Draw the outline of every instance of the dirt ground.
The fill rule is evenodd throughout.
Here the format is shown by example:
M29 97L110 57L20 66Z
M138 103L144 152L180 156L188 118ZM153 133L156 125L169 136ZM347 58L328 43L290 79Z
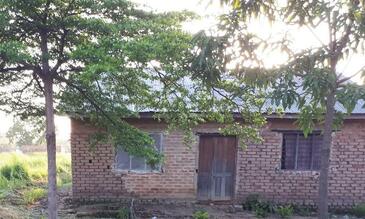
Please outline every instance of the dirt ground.
M224 205L202 205L190 203L178 203L172 202L170 203L158 204L154 203L134 204L133 209L137 219L151 219L152 217L156 217L156 219L179 219L192 218L193 213L198 210L203 210L207 211L212 219L256 219L253 213L242 211L240 206ZM72 202L70 188L59 191L59 218L65 219L82 218L88 219L99 218L116 218L118 211L122 208L129 208L129 204L125 205L118 203L104 203L88 205L77 205ZM18 206L10 201L7 203L2 203L0 206L0 219L20 219L27 218L31 219L46 218L46 199L44 199L32 206ZM332 219L355 219L347 215L343 216L333 215ZM314 219L317 217L307 217L293 216L292 219ZM268 219L278 219L278 216L273 215L266 218Z

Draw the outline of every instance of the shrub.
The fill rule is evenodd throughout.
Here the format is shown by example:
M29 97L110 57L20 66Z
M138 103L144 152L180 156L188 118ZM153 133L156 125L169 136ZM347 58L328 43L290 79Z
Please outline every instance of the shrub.
M275 213L276 205L273 203L262 200L261 201L258 194L250 194L242 205L244 210L254 211L256 216L257 217L262 218L267 217L269 213Z
M20 189L26 185L36 184L37 185L46 185L47 179L47 158L46 153L34 153L30 154L14 153L0 153L0 196L2 197L6 196L12 192L13 190ZM57 170L58 174L57 176L58 186L70 185L72 180L71 171L71 158L69 154L57 154Z
M57 175L57 186L59 187L63 187L63 186L71 184L72 180L72 177L70 173L61 173Z
M3 177L1 173L0 176L0 190L3 189L7 188L8 186L8 181L4 176Z
M259 205L257 205L254 210L255 214L256 217L259 218L263 218L267 217L269 213L263 206Z
M353 214L358 217L361 218L365 217L365 203L361 204L360 204L356 206L352 209L352 214Z
M10 165L6 165L1 168L0 170L0 174L8 180L17 180L28 181L29 179L29 175L24 165L24 164L17 162L15 163Z
M130 210L127 208L120 208L118 211L117 215L117 219L129 219L130 217Z
M209 216L208 212L203 210L199 210L199 211L194 212L193 217L195 219L208 219L209 217Z
M32 204L38 201L44 197L46 196L46 190L41 188L33 188L24 192L24 200L26 204Z
M305 216L303 217L311 216L313 213L314 209L310 207L306 206L302 206L296 205L294 207L294 212L300 216Z
M294 211L293 207L289 205L287 206L280 206L276 208L276 212L280 217L281 218L285 219L289 218L293 215Z
M32 166L32 168L29 172L30 177L32 181L41 182L45 182L43 183L47 182L47 178L48 172L47 174L47 169L43 167L39 167L33 168Z
M255 209L253 208L255 208L257 204L259 204L260 200L259 202L259 195L257 194L252 194L248 195L245 201L242 205L243 209L246 210L251 211Z

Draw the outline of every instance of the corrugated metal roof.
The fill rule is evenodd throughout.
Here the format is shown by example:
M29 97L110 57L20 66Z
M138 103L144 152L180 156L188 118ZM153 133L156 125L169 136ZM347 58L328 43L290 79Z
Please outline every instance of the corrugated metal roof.
M365 108L363 108L365 101L361 100L359 100L354 109L352 112L352 114L365 114ZM299 107L294 105L294 106L284 110L284 113L290 113L295 114L300 113ZM346 109L345 108L341 103L337 102L335 105L335 110L342 113L347 113ZM277 106L275 106L269 103L269 101L268 100L264 108L277 108Z
M194 87L197 86L190 78L186 77L180 79L179 83L190 91L190 94L193 95L194 93ZM359 100L352 113L353 114L365 114L365 108L363 107L365 103L365 101L361 100ZM163 84L159 81L155 80L157 81L147 81L147 83L151 85L151 87L157 91L157 90L161 90L163 88ZM292 114L296 114L300 113L298 106L294 105L288 109L284 109L284 113ZM339 112L346 113L348 113L347 112L345 108L341 103L337 102L335 105L335 110ZM265 113L265 109L267 109L271 108L274 109L279 107L274 105L273 105L270 100L267 100L263 108L263 113ZM300 85L303 81L299 78L294 78L294 80L300 88L298 88L297 92L299 93L303 92ZM148 108L144 109L138 109L139 112L157 112L157 110L156 110ZM157 73L153 70L149 70L148 73L152 74L156 74ZM216 93L217 97L217 98L221 98L218 93L213 92L214 95ZM219 91L225 93L224 89ZM258 110L253 108L252 110Z

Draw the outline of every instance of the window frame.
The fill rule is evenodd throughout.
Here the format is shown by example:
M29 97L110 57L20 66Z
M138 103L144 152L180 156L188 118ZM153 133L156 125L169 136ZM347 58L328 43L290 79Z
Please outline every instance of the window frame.
M314 168L314 159L315 155L313 147L314 148L315 147L314 140L314 136L322 136L322 142L323 140L323 136L321 135L321 131L312 131L312 133L308 134L307 138L305 139L310 139L311 143L310 144L311 148L310 163L310 168L308 169L298 169L298 165L299 137L300 135L304 135L303 131L297 130L288 130L286 131L280 131L282 136L281 146L281 150L280 169L283 171L316 171L316 172L320 171L320 165L318 168ZM284 164L285 160L284 155L284 150L285 144L284 146L285 140L285 135L289 135L287 134L295 134L296 136L296 143L294 149L294 167L289 169L290 168L286 168ZM321 152L319 147L319 157Z
M128 153L129 161L129 168L127 169L118 168L118 162L117 157L118 153L118 149L116 147L115 152L113 168L113 171L123 173L162 173L163 171L163 165L161 164L159 164L158 168L152 169L153 168L148 169L148 165L146 161L146 159L144 159L144 166L145 166L143 170L132 169L132 159L136 156L130 155ZM160 150L159 152L163 154L164 152L164 146L163 142L164 138L163 132L146 132L150 135L154 135L155 134L160 136Z

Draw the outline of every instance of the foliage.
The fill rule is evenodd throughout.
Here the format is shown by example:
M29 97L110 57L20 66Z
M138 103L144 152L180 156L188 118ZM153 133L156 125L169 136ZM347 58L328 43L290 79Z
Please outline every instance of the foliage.
M12 180L19 180L28 181L29 179L29 175L24 164L18 162L16 163L15 163L1 167L0 172L0 173L3 177L9 181Z
M180 66L184 57L190 50L190 36L182 31L180 23L192 17L192 13L154 13L143 9L126 0L66 0L62 1L40 0L33 1L23 0L0 0L0 91L0 109L26 118L32 116L46 116L47 143L49 160L49 189L48 216L55 219L57 214L56 185L56 166L54 158L56 154L56 144L54 122L55 106L60 110L84 118L106 131L103 138L116 147L121 147L133 155L151 160L155 163L163 159L159 152L146 145L152 145L152 139L145 133L133 127L121 119L128 117L137 117L140 109L147 109L157 99L152 85L155 81L150 71L153 62L158 64L153 67L168 72L175 72L175 66Z
M261 199L260 198L258 194L251 194L249 195L248 195L244 202L242 204L244 210L253 211L254 211L256 216L260 218L262 218L267 217L269 213L275 213L277 208L277 205L271 202Z
M70 159L63 159L62 158L58 161L57 166L57 185L60 187L71 184L72 180L72 176L71 173L72 169L71 168L71 164Z
M294 211L293 207L290 205L286 205L288 206L278 206L275 211L280 217L281 218L286 219L291 218L292 214L293 216Z
M305 206L295 205L294 206L294 210L295 214L298 214L299 216L303 216L307 217L313 215L313 212L316 210L312 208L314 207Z
M7 187L8 185L8 181L1 173L0 178L0 190L1 190ZM1 198L1 193L0 195L0 200Z
M55 86L54 90L55 106L61 111L84 118L107 131L103 138L116 147L121 147L135 156L145 157L152 162L161 161L163 157L150 147L144 147L152 144L152 139L145 133L122 121L121 118L130 117L138 117L139 110L161 106L155 102L162 99L154 85L161 84L161 74L157 74L154 70L179 75L186 63L185 57L188 56L191 48L191 36L181 30L181 22L196 17L190 12L155 13L145 10L126 0L110 1L84 0L48 1L20 1L0 0L0 26L3 31L0 34L0 80L1 92L0 109L26 118L30 116L43 116L45 111L44 102L44 83L50 79ZM174 92L165 86L165 92Z
M242 205L244 210L254 211L256 208L260 208L264 209L268 212L270 213L274 213L275 212L276 204L273 203L260 198L261 197L257 194L249 194L245 200Z
M320 199L319 204L319 218L328 219L328 176L329 156L331 148L332 131L338 129L342 122L343 118L354 110L356 104L360 103L360 107L364 107L364 103L360 101L365 99L365 87L353 83L351 79L365 72L365 65L352 75L346 76L346 70L340 70L339 65L350 61L352 55L363 55L365 51L365 6L363 1L298 1L294 0L284 1L256 1L234 0L221 0L223 4L228 5L231 10L226 14L221 16L220 21L217 26L219 31L209 34L201 33L197 45L195 67L197 73L204 80L209 80L208 85L215 86L227 77L231 80L239 82L237 86L250 86L260 90L265 89L265 102L263 106L272 105L272 108L260 108L269 114L277 110L290 111L298 108L299 114L296 125L307 135L317 128L322 128L323 139L321 159L321 172L319 182ZM267 31L263 34L252 31L251 25L256 21L282 25L287 30L283 33L279 33ZM305 30L314 35L316 42L309 46L299 46L300 42L294 38L299 30ZM270 58L279 55L284 60L268 66ZM317 35L318 29L327 30L325 34Z
M3 218L45 218L41 215L45 212L34 212L25 204L32 204L44 198L47 190L42 188L47 188L47 157L45 153L22 154L23 153L0 153L0 169L5 166L11 166L14 164L19 163L24 166L29 176L29 180L20 180L16 179L8 180L0 174L0 219L3 215ZM58 176L59 180L58 179L59 186L69 185L71 181L71 169L69 168L71 164L71 159L70 154L61 154L63 153L57 155L57 166L66 166L58 169L63 169L68 171L68 173L61 174ZM64 184L59 183L64 181ZM14 214L14 217L9 216Z
M44 197L46 196L46 190L41 188L31 188L30 190L26 190L23 195L24 196L24 200L26 204L32 204L38 201Z
M259 195L257 194L249 194L245 200L242 204L244 210L247 210L252 211L255 207L260 201L259 199Z
M9 178L4 176L1 171L0 172L0 200L3 193L4 197L10 192L14 190L20 189L24 187L30 188L34 185L45 185L47 181L47 161L45 153L35 153L28 155L17 153L0 153L0 170L5 170L5 175L7 176L11 175L14 176ZM71 176L71 159L69 154L59 154L57 156L58 178L58 185L59 187L70 184L72 179Z
M365 204L359 204L355 206L352 210L352 214L360 218L365 217Z
M129 209L124 207L125 208L120 208L118 211L117 215L117 219L130 219L130 211Z
M308 5L303 1L289 1L280 4L276 1L255 1L255 3L237 0L238 1L222 1L222 3L228 4L233 8L230 13L222 16L218 27L220 31L218 35L214 33L210 36L204 33L199 34L197 46L201 49L196 54L194 69L204 79L213 82L222 80L224 74L228 74L232 78L241 81L240 85L253 84L257 87L270 87L271 91L266 99L270 103L286 109L296 106L301 112L298 123L306 135L313 130L315 122L324 122L324 113L326 109L325 101L330 88L334 88L337 101L344 106L345 112L336 112L341 121L343 113L351 113L359 99L364 99L364 89L352 83L348 83L351 78L346 77L330 69L331 43L340 45L336 47L336 57L332 57L334 66L341 59L345 60L350 58L348 53L363 53L364 37L364 26L362 22L364 8L362 3L355 1L337 1L333 4L328 1L314 1ZM256 17L267 18L274 23L283 21L288 28L293 27L299 29L302 25L314 30L321 24L325 25L330 24L334 31L329 34L331 39L326 42L321 42L319 47L305 49L297 51L293 49L295 43L289 41L290 31L285 33L279 41L265 40L259 37L258 33L246 30L248 26ZM275 51L287 57L287 61L270 68L265 66L265 60L259 55L269 51ZM352 34L355 38L347 38ZM330 42L330 40L337 40L337 42ZM334 22L331 17L336 17ZM365 69L360 69L359 74ZM308 14L303 12L308 10Z
M193 218L196 219L208 219L209 217L209 215L207 211L203 210L199 210L195 212L194 211Z
M263 207L259 205L255 207L254 212L256 217L259 218L266 218L269 214L269 213L266 208Z
M9 139L10 143L14 143L15 145L20 146L36 144L40 144L44 142L44 134L45 130L44 121L39 121L39 119L35 118L31 119L29 118L26 120L20 120L16 118L12 125L8 130L5 136Z

